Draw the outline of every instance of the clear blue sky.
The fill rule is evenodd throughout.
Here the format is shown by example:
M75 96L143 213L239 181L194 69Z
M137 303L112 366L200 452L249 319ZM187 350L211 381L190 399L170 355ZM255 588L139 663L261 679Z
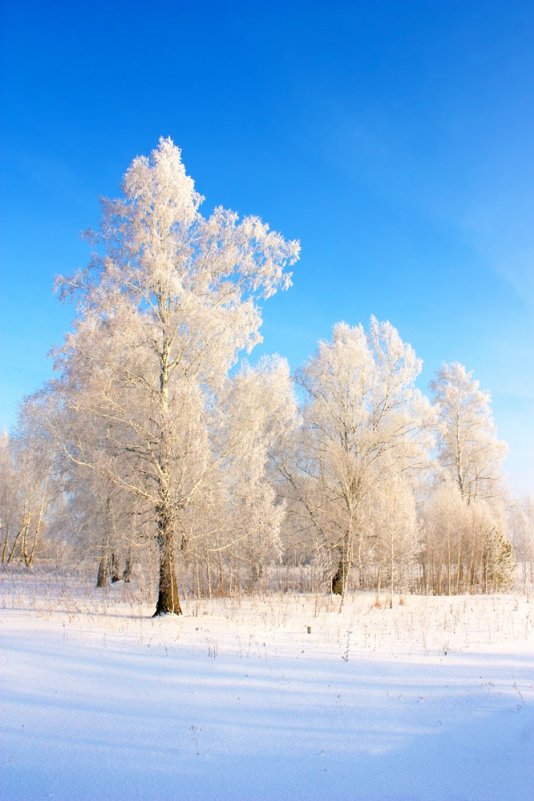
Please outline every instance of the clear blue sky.
M88 253L79 233L99 223L98 197L118 195L121 176L134 156L149 153L163 134L182 147L184 162L206 200L206 210L217 204L258 215L288 237L302 240L302 255L290 290L265 304L264 350L286 355L294 367L306 359L337 320L367 323L371 314L391 321L424 361L423 388L443 361L462 361L491 393L499 433L513 448L506 467L514 492L534 491L534 11L532 2L411 1L353 2L135 2L35 2L4 0L2 15L2 270L0 427L13 425L18 402L50 376L49 349L60 342L73 314L51 295L55 273L69 273L86 262Z

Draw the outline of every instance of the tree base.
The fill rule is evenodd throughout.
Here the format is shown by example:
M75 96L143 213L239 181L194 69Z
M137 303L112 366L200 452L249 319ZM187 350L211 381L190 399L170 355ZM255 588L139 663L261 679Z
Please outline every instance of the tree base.
M346 587L348 573L349 571L348 566L341 561L337 570L331 581L331 590L334 595L338 595L340 596L344 595Z
M152 616L152 618L160 617L165 616L175 616L177 617L183 614L181 610L181 609L178 611L172 611L156 610Z

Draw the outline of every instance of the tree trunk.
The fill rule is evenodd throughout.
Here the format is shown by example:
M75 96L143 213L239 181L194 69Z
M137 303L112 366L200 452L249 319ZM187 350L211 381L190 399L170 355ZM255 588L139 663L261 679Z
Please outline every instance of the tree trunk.
M249 592L253 592L254 589L260 580L263 576L263 565L260 563L253 560L250 566L250 570L248 584L248 588Z
M160 515L158 539L160 567L159 574L159 589L156 609L154 617L164 614L183 614L180 605L175 571L174 538L172 529L164 512Z
M171 431L169 397L170 363L171 339L168 314L169 296L162 292L158 297L158 311L164 333L160 358L159 395L162 424L158 458L157 460L160 477L160 503L156 508L158 519L158 529L157 538L160 562L158 599L154 617L164 614L182 614L178 594L175 570L175 537L174 522L169 501L171 450L171 440L169 432Z
M17 546L19 541L24 534L25 537L25 531L29 525L30 519L29 515L25 513L22 520L21 525L14 539L9 555L7 559L7 563L10 564L14 558Z
M109 574L109 556L107 552L101 557L98 569L97 578L97 588L102 588L106 586L108 580Z
M43 517L46 505L47 505L47 496L48 484L50 472L49 472L45 480L44 486L42 490L41 501L39 509L38 516L35 528L33 543L29 556L26 557L26 565L31 568L33 561L39 540L41 531Z
M332 579L331 585L332 593L338 595L344 595L347 587L347 583L350 567L350 563L345 552L342 552L340 558L337 570Z
M119 560L115 552L113 550L111 553L111 583L115 583L121 580L119 569Z
M6 528L6 532L3 546L1 559L2 565L5 561L9 542L10 528L9 524Z
M132 572L133 566L132 557L129 551L126 558L125 567L123 573L122 578L125 583L129 583L131 579Z
M111 545L113 541L112 532L113 522L111 514L111 500L109 494L106 500L106 520L105 518L106 529L102 544L102 555L99 564L97 576L97 588L102 588L107 585L112 567L112 560Z
M102 588L108 584L110 569L110 535L109 528L107 528L102 545L101 557L98 568L96 588ZM107 507L109 504L109 497L107 501Z

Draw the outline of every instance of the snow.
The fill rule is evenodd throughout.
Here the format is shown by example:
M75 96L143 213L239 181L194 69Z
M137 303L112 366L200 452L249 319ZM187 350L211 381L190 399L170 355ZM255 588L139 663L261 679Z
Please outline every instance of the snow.
M152 607L141 602L137 587L121 584L99 593L82 582L3 574L1 583L2 677L2 800L119 801L194 801L284 801L350 801L530 801L534 784L534 635L529 594L435 598L411 596L375 607L375 595L364 593L348 596L340 613L338 598L295 594L185 602L183 617L149 618Z

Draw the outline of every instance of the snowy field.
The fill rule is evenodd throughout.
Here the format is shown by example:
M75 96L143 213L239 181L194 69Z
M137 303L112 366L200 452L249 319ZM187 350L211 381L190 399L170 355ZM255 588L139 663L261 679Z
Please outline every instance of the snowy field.
M296 594L186 602L184 617L151 619L152 606L141 604L136 586L120 584L101 592L78 580L1 574L2 683L1 801L160 801L329 801L530 801L534 796L534 601L525 594L442 598L409 596L376 606L374 593L349 595L341 612L338 598Z

